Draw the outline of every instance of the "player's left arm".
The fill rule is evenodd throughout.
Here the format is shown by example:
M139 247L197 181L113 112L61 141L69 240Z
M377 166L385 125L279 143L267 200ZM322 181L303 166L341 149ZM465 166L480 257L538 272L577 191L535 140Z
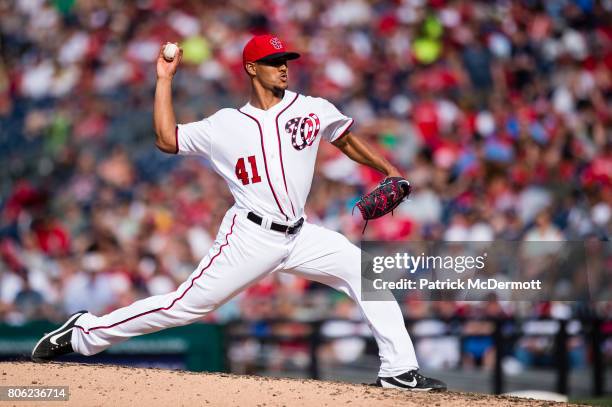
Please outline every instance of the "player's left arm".
M348 132L331 143L342 151L347 156L354 161L372 168L379 171L389 177L400 177L404 178L397 168L395 167L383 157L379 154L375 153L367 144L362 141L351 132Z

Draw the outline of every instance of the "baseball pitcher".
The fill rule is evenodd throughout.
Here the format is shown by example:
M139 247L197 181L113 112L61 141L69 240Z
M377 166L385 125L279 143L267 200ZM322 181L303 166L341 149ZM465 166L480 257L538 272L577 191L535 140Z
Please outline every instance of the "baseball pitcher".
M228 184L235 201L224 217L213 245L187 280L173 292L144 299L105 315L97 316L84 311L73 314L64 325L43 337L31 352L34 361L45 361L70 352L93 355L129 338L197 321L249 285L274 272L290 273L325 284L350 296L359 306L377 341L381 363L377 381L378 386L414 390L446 390L446 384L419 374L414 348L406 329L400 308L396 302L361 301L360 250L341 234L310 223L305 219L304 206L311 187L318 147L321 142L330 142L353 160L378 170L392 181L361 202L360 209L365 219L379 216L394 208L409 192L409 184L395 168L351 133L352 119L344 115L330 102L322 98L307 96L288 90L289 76L288 61L299 58L300 54L287 51L282 41L271 35L260 35L251 39L243 49L243 65L251 85L250 101L240 108L222 109L200 121L177 125L172 102L171 83L179 65L182 50L169 62L162 46L157 63L157 80L154 105L154 120L157 148L169 154L198 155L207 159L213 168Z

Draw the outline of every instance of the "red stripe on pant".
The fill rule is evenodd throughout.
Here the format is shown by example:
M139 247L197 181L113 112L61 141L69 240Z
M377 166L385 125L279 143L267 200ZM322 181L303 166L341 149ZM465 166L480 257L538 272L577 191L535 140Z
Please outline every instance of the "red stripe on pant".
M233 233L233 228L235 223L236 215L234 215L231 226L230 230L226 236L226 243L221 246L218 253L210 259L210 262L201 270L200 274L192 279L189 287L185 290L181 296L173 300L171 304L167 307L162 307L141 313L131 317L108 326L101 326L90 328L89 330L85 330L82 326L76 325L74 326L80 329L86 334L88 334L94 330L111 328L116 326L130 321L139 317L164 310L170 309L175 303L183 298L186 294L193 286L195 281L202 276L204 272L210 267L215 259L221 254L224 247L229 245L228 237Z

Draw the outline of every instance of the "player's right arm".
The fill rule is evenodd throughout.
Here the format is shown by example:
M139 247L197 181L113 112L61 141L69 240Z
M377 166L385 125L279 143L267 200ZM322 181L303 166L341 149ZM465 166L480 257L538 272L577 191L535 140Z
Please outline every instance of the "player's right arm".
M163 56L163 50L164 46L161 47L157 62L157 79L154 104L154 126L156 137L156 146L163 152L174 154L178 152L176 133L177 124L172 103L172 95L171 82L180 62L182 55L182 49L179 50L179 55L170 62L166 61Z

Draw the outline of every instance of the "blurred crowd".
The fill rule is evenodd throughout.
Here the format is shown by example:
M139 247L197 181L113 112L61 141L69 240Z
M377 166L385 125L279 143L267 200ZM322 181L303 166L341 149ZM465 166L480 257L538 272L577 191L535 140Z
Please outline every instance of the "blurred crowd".
M290 63L291 88L302 93L328 98L357 122L352 130L403 170L413 187L412 198L392 215L370 223L362 236L362 220L351 212L358 197L382 179L380 174L351 162L330 144L322 143L313 187L307 206L308 219L344 233L349 239L479 241L506 240L543 241L609 239L612 222L612 5L611 0L369 0L278 0L228 1L142 0L126 2L114 0L0 0L0 209L0 319L14 324L41 317L54 319L83 308L100 314L147 296L169 292L186 279L210 247L223 214L233 202L230 193L204 160L167 156L155 149L152 122L155 60L164 41L179 42L184 51L183 62L174 80L175 106L179 123L197 121L221 108L241 106L248 100L248 82L241 65L241 49L253 33L273 32L304 56ZM332 316L336 313L356 313L330 292L296 277L270 276L206 318L219 321L237 318ZM483 314L487 303L450 304L454 313ZM428 315L435 314L435 303L423 303ZM603 266L612 269L609 255Z

